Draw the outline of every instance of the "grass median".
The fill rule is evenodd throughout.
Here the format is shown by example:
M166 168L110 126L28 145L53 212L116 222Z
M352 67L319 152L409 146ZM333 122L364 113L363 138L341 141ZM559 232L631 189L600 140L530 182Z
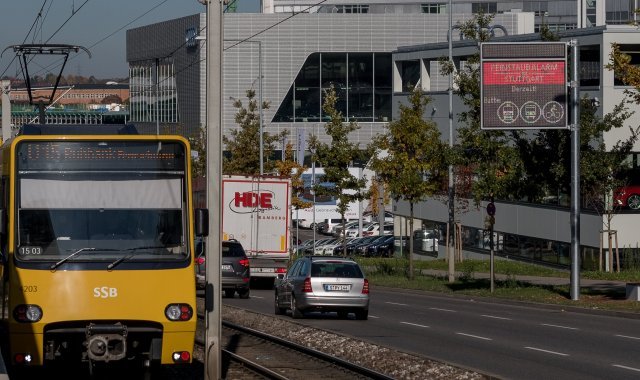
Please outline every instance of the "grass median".
M414 275L412 280L408 280L408 260L399 258L381 259L360 258L356 259L364 269L372 286L381 286L420 290L476 297L489 297L538 303L562 305L595 309L640 313L640 302L627 300L624 289L593 288L581 287L581 293L578 301L571 300L569 285L539 285L519 280L517 276L531 276L569 278L570 274L566 271L518 262L502 260L496 260L494 264L496 279L493 294L490 290L490 280L479 274L488 274L490 270L488 261L468 260L456 264L456 277L454 282L450 283L446 274L433 271L448 271L448 263L444 260L414 261ZM581 278L603 280L636 281L640 278L640 271L627 271L622 273L581 272Z

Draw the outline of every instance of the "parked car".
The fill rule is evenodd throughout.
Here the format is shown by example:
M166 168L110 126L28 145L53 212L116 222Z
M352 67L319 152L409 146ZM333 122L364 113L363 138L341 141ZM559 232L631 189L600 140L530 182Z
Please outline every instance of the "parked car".
M616 206L623 207L627 207L633 210L637 210L640 209L640 185L629 185L616 189L614 192L614 201Z
M345 229L345 231L344 235L347 237L360 237L359 223L357 220L354 224ZM362 227L362 231L364 231L370 226L375 223L363 222Z
M363 221L370 222L377 222L379 221L378 217L379 218L378 214L374 214L371 212L365 212L363 215ZM390 212L385 210L384 215L384 221L387 222L394 222L394 215Z
M335 243L339 241L341 239L334 238L330 238L332 239L327 239L325 240L321 243L317 244L314 248L313 254L316 255L323 255L325 247Z
M312 255L314 252L316 247L317 247L329 242L330 241L334 239L330 238L326 238L324 239L316 239L314 245L313 240L312 240L310 245L306 246L303 253L308 255Z
M316 232L321 233L328 228L327 226L327 222L325 221L321 221L313 225L313 228L315 228Z
M250 268L249 261L241 244L235 240L226 240L222 242L221 269L221 286L226 297L232 298L237 291L240 298L247 299L250 297ZM206 284L205 278L206 268L205 244L202 240L196 243L196 283L198 288L204 288Z
M380 228L379 223L373 223L373 224L369 226L366 230L363 231L363 236L368 236L379 235L379 230ZM394 225L391 223L385 223L383 227L383 235L392 235L394 231Z
M340 237L343 229L343 224L339 224L333 228L333 236ZM347 222L344 224L345 230L354 226L357 228L359 221L357 220L351 220Z
M274 305L275 313L281 315L290 310L293 318L302 318L306 312L318 311L327 312L336 312L340 318L347 318L349 313L354 313L356 319L363 320L368 319L369 301L369 283L359 265L353 259L321 256L306 256L295 261L286 274L278 276L275 282L275 298Z
M342 255L343 239L344 238L336 238L336 240L328 244L322 246L322 251L320 254L317 250L315 254L328 255L335 255L339 256ZM349 242L352 238L351 239L347 238L345 238L345 244ZM338 250L335 249L338 248ZM338 253L335 252L337 251Z
M360 246L369 244L372 241L378 238L380 236L370 236L366 237L359 237L348 243L346 247L348 257L349 256L355 255L359 254L359 248ZM341 254L336 254L339 255Z
M386 239L385 235L379 236L381 235L376 235L374 236L370 236L371 239L364 242L355 247L355 254L361 256L366 256L368 248L370 245L378 243Z
M293 252L298 255L304 254L306 249L312 246L314 241L312 240L314 239L308 239L298 244L293 247Z
M385 235L384 238L379 240L372 244L368 245L367 250L364 256L371 257L392 257L394 253L394 243L395 237L392 235Z

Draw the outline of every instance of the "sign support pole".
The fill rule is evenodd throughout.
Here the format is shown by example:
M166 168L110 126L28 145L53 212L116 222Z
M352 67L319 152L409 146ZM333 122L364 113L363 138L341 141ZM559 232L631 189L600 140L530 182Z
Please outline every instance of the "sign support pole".
M580 205L580 132L579 128L580 112L580 102L578 85L579 81L578 74L578 58L579 50L577 40L571 40L569 44L572 49L571 91L572 109L571 140L571 208L570 214L571 222L571 270L570 289L571 299L575 301L579 300L580 292Z

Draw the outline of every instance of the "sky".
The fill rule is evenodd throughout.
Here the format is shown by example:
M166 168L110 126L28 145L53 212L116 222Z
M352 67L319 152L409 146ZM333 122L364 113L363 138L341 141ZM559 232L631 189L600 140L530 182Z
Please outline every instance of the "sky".
M128 78L128 69L126 58L126 30L163 21L206 12L206 7L196 0L3 0L0 15L0 77L8 76L22 78L21 67L11 46L23 44L60 44L80 46L89 50L91 57L81 49L78 53L71 53L63 72L65 76L70 74L105 79ZM36 56L27 67L30 76L39 75L43 77L50 73L58 74L60 67L52 64L54 58L61 63L61 56L50 57ZM258 0L237 0L237 12L258 12Z

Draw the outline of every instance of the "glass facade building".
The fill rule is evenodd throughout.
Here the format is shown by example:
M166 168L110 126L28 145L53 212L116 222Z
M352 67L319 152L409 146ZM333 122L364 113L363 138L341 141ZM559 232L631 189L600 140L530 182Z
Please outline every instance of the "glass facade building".
M313 53L307 58L273 118L273 122L317 122L326 121L322 109L323 97L326 90L333 86L338 97L337 108L347 120L353 120L360 122L387 121L391 116L391 105L392 91L390 74L391 68L391 53Z

